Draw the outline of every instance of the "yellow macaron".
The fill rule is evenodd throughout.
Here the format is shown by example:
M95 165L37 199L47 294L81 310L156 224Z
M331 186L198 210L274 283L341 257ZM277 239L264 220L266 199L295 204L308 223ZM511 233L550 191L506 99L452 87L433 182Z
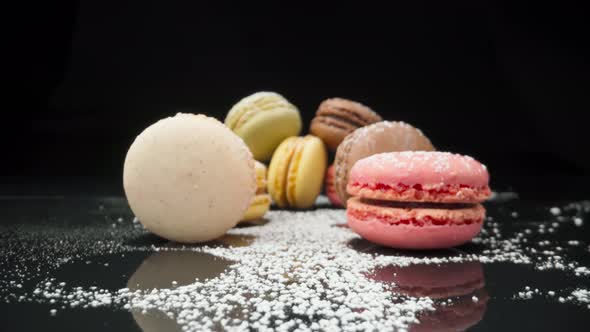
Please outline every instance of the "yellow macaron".
M310 135L302 137L290 137L284 140L278 147L273 155L269 166L268 181L268 189L272 198L279 207L284 208L292 208L303 209L311 207L314 203L321 190L327 165L327 153L324 143L317 137Z
M267 191L267 167L263 164L255 160L256 186L257 186L256 193L248 209L242 219L241 222L254 220L259 219L268 211L271 203L271 198Z
M244 98L233 106L226 117L225 121L225 125L231 129L237 135L242 138L251 151L255 159L261 161L268 161L279 144L287 137L299 135L302 127L301 117L297 108L281 95L273 92L258 92Z

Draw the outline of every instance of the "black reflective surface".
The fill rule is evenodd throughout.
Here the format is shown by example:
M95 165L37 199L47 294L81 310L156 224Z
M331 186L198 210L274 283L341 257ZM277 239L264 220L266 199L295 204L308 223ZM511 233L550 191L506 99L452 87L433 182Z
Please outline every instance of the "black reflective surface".
M209 254L186 251L182 247L143 232L139 226L131 222L133 216L123 197L58 195L18 196L0 196L0 271L0 309L2 320L0 331L181 331L175 321L159 311L142 312L126 310L122 305L75 307L58 303L49 303L47 298L28 299L38 283L52 278L65 284L62 288L66 289L71 285L115 291L122 288L137 289L176 286L214 277L223 272L232 262ZM459 261L434 265L386 266L366 274L367 278L383 283L396 283L396 292L410 296L428 296L434 299L437 310L420 315L422 324L409 327L414 331L458 330L468 329L476 331L529 330L541 331L572 330L587 331L590 323L590 305L568 300L561 302L557 298L579 288L590 289L590 275L566 268L539 270L535 264L518 264L509 261L497 262ZM573 263L580 268L590 268L590 204L582 192L574 195L577 199L553 199L519 198L514 194L505 194L486 204L491 224L498 223L505 239L528 238L520 246L534 259L547 260L550 255L541 253L545 247L557 250L566 263ZM414 257L452 257L460 255L481 255L491 248L487 243L475 243L448 250L425 252L403 252L376 246L363 240L354 240L347 244L358 251L388 255L406 255ZM248 246L254 239L246 237L227 236L208 245L215 246ZM529 299L518 295L528 290L540 290ZM562 211L558 217L550 213L550 207L559 207ZM169 251L154 251L152 245L169 248ZM64 238L63 242L55 242L54 238ZM539 254L530 254L531 247ZM554 297L547 292L557 292ZM493 226L485 231L493 232Z

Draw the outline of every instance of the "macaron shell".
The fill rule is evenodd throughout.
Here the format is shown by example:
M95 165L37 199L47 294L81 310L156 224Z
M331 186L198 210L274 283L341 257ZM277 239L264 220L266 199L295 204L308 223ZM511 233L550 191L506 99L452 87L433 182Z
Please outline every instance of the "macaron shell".
M277 148L274 153L271 160L268 171L268 190L274 202L281 208L289 207L286 195L287 186L286 184L289 166L293 155L295 146L299 138L297 137L289 137L282 142Z
M232 107L228 113L225 120L225 125L229 127L232 130L236 130L254 115L264 111L270 111L278 109L296 109L296 107L288 102L284 97L277 93L266 91L260 91L243 98Z
M338 146L349 133L353 131L357 128L349 124L343 124L332 119L331 119L317 117L312 120L310 128L310 133L317 136L321 138L328 148L329 150L334 151L336 150Z
M316 114L319 116L332 117L344 120L344 122L350 123L357 127L360 127L381 121L383 120L379 115L368 107L360 103L341 98L330 98L321 103Z
M150 231L169 240L191 243L209 241L222 235L239 221L249 206L256 189L256 183L253 158L243 141L217 120L202 115L178 114L176 116L161 120L146 129L135 139L126 156L123 174L123 182L126 195L131 208L142 224Z
M340 98L332 98L326 100L321 103L311 124L310 129L311 133L321 138L330 151L334 151L347 135L356 129L382 120L382 118L368 107L360 103Z
M255 159L261 161L268 161L277 147L286 137L299 135L302 127L301 119L298 111L291 109L280 109L272 111L262 112L254 115L244 124L234 131L235 133L242 138L251 151Z
M385 246L403 249L433 249L454 247L468 242L479 233L482 227L485 214L485 209L480 205L453 210L442 208L438 209L428 208L395 208L369 204L362 202L358 197L354 197L349 200L347 207L347 219L349 227L355 232L368 240ZM416 222L403 223L409 220Z
M489 175L486 167L471 157L445 152L406 151L377 154L357 161L350 171L347 192L352 195L383 200L412 201L441 202L455 203L462 202L467 203L485 201L491 194L489 187Z
M291 207L303 209L311 207L320 193L322 188L325 173L327 165L327 153L323 142L316 136L308 135L300 139L294 149L294 153L288 170L287 189L287 199Z
M336 152L335 163L335 184L336 190L342 202L346 202L350 196L346 190L350 170L357 161L364 158L378 153L398 151L434 151L435 149L428 138L418 129L408 124L401 122L393 122L383 121L360 128L349 134L339 146Z
M336 207L342 207L343 205L338 195L335 190L334 183L334 165L330 165L332 166L329 166L326 173L325 188L326 194L332 205Z
M279 143L288 136L295 136L300 133L302 126L300 115L298 109L282 96L277 93L264 91L255 93L242 99L232 107L225 119L225 124L239 136L243 139L252 152L256 160L263 161L269 160Z
M348 224L351 229L364 238L375 243L390 247L401 249L430 249L454 247L468 242L480 232L482 223L458 226L432 226L418 227L407 225L388 225L375 220L360 220L352 216L348 216Z

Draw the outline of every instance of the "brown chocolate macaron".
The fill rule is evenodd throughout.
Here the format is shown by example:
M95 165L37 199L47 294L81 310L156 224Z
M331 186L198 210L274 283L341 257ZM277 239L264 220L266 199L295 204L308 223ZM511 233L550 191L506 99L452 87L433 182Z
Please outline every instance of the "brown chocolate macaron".
M334 167L334 171L335 175L334 184L336 191L341 200L345 205L350 196L346 191L349 173L353 165L359 160L377 153L405 151L434 151L435 147L431 143L429 139L418 129L410 125L403 122L395 122L383 121L357 129L347 136L338 147L335 158Z
M321 103L311 124L310 131L313 135L319 136L331 151L335 151L344 138L350 133L358 128L377 122L382 121L382 118L368 107L360 103L340 98L333 98L325 100Z

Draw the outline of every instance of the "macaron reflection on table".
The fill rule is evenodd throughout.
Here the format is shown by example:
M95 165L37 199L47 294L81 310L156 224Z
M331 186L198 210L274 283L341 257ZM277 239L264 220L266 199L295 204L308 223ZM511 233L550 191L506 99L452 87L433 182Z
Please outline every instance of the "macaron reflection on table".
M435 301L434 310L422 312L418 318L421 323L410 326L409 331L421 332L432 331L464 331L480 322L485 314L489 297L485 287L483 268L480 262L464 262L452 263L418 264L404 267L396 266L385 266L371 272L366 276L381 283L393 285L392 292L398 295L403 295L413 297L429 297ZM447 256L453 256L450 252Z

